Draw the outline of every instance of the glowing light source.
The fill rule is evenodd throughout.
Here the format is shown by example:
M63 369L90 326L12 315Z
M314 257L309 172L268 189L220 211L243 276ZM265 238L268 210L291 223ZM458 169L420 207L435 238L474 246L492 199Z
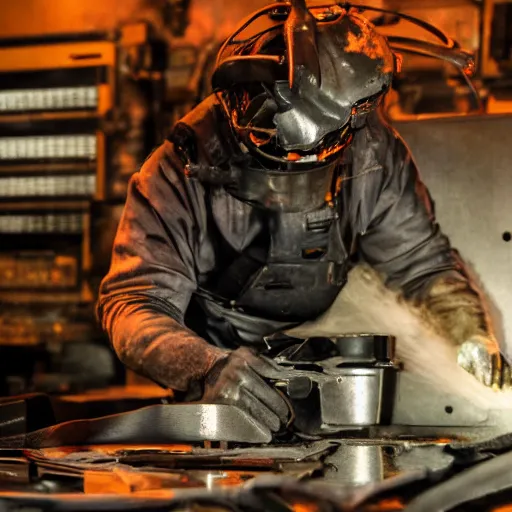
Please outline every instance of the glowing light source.
M66 196L90 196L95 193L96 183L96 175L73 175L71 176L52 176L8 177L0 178L0 197L5 198L15 197Z
M94 159L96 156L96 135L82 134L84 135L62 135L40 136L8 137L0 137L0 160L40 159L41 158L52 159L81 158Z
M55 214L51 213L49 214L34 215L20 214L0 215L0 233L9 233L13 234L20 233L81 233L83 221L81 214L75 213L69 213Z
M14 112L62 110L92 108L96 108L98 104L98 90L96 86L79 86L79 87L35 89L13 90L8 90L0 91L0 113Z

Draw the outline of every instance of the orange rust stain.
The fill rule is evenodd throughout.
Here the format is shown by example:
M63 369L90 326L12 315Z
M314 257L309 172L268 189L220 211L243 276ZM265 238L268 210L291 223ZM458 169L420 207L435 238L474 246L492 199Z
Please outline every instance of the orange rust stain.
M317 512L319 509L317 505L313 503L296 503L292 506L294 512Z
M395 68L396 73L400 73L402 69L403 63L403 55L397 52L394 53L395 57L395 64L396 70Z
M368 36L364 32L360 35L357 35L350 31L347 35L347 43L345 47L345 51L352 53L363 53L372 59L378 59L383 57L383 53L382 48L377 45L375 39L367 37Z
M191 445L145 445L114 444L110 445L99 445L75 446L52 448L45 448L33 452L43 456L49 459L61 459L72 453L81 452L87 452L85 451L100 453L107 455L115 455L122 451L160 451L170 453L191 453L193 448ZM28 454L33 451L27 450Z
M342 143L337 144L327 149L322 150L319 154L318 156L318 160L321 161L325 160L328 157L340 151L344 148L350 145L352 138L353 138L351 134L348 140L347 140Z
M329 157L331 155L335 153L339 150L340 147L341 146L337 145L333 147L332 148L323 150L319 153L318 158L319 161L322 161Z
M246 481L251 479L257 476L253 473L248 472L228 471L223 478L219 478L215 483L216 486L227 487L235 486L239 486L243 485Z
M137 497L151 499L151 498L156 499L170 499L175 496L175 492L170 489L149 489L145 490L142 490L131 493L132 495Z
M138 496L163 497L172 496L175 489L206 487L204 480L208 475L201 471L191 478L175 473L153 473L120 469L116 468L112 471L92 470L86 470L83 475L84 480L83 487L85 494L134 495ZM237 487L242 485L247 481L255 477L256 473L229 471L215 476L212 483L216 487Z
M251 466L251 465L259 467L273 467L275 464L275 460L271 458L243 458L238 460L234 459L229 463L233 466L242 465L247 466Z
M66 395L60 399L70 402L85 402L93 400L97 401L106 400L117 399L164 398L172 397L172 393L169 389L164 389L159 386L151 384L146 385L114 386L102 389L88 391L82 394Z
M335 188L335 192L336 196L338 196L341 190L341 188L343 180L342 176L338 176L336 179Z
M157 475L144 474L120 470L108 471L89 471L85 470L83 477L83 490L85 494L130 494L137 491L143 491L163 488L162 481Z
M258 136L253 133L255 132L250 132L249 137L251 141L252 142L258 147L269 142L269 137L265 138L258 137Z
M401 500L397 498L390 498L381 501L373 505L370 505L364 508L364 512L392 512L404 510L405 506Z
M115 444L111 445L90 445L88 448L94 451L100 451L104 453L109 453L114 454L120 451L163 451L171 453L191 453L193 448L191 445L174 445L176 444L168 445L130 445L124 444L120 445Z
M377 33L371 24L364 18L351 12L351 20L358 25L362 32L359 35L352 32L348 32L346 45L344 49L350 53L363 53L373 60L381 59L383 63L381 70L384 73L392 72L394 68L394 60L392 54L385 37Z
M304 249L304 251L303 251L305 255L311 255L316 253L322 250L321 248L313 248L311 249Z

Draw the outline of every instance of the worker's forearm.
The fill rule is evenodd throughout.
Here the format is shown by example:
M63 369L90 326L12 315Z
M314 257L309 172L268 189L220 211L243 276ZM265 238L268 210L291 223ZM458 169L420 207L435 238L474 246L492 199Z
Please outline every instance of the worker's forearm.
M424 313L439 332L458 345L470 339L481 336L486 337L492 337L492 330L486 309L481 297L469 281L456 272L450 272L434 280L425 296L421 299L421 307Z
M219 358L224 357L225 352L211 345L157 307L153 306L146 301L117 301L105 308L102 317L102 322L109 335L117 355L126 366L162 385L178 391L188 391L200 382Z

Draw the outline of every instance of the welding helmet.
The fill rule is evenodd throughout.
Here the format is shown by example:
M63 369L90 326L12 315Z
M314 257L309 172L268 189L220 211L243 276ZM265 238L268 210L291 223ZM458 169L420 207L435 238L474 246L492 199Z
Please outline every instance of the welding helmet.
M212 84L239 147L247 158L244 166L230 190L233 195L244 201L283 211L300 211L317 208L336 195L339 185L339 163L356 130L361 127L367 114L376 108L391 85L396 66L396 58L387 41L365 17L353 10L335 6L308 9L304 0L294 0L288 4L274 4L259 10L242 23L221 47L212 79ZM242 38L263 17L270 19L270 25Z

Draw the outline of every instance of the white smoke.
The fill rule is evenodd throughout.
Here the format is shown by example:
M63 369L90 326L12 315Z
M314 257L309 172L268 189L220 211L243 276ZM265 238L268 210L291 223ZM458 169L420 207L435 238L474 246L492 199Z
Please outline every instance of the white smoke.
M376 273L364 267L359 267L351 271L347 285L328 311L318 319L291 330L288 334L302 337L313 336L333 336L338 334L359 333L370 333L393 334L397 339L397 356L404 364L405 370L422 377L431 385L444 393L461 396L482 409L495 409L512 408L512 391L494 391L482 385L473 377L457 365L456 349L450 341L435 333L413 309L398 298L397 294L385 288Z

